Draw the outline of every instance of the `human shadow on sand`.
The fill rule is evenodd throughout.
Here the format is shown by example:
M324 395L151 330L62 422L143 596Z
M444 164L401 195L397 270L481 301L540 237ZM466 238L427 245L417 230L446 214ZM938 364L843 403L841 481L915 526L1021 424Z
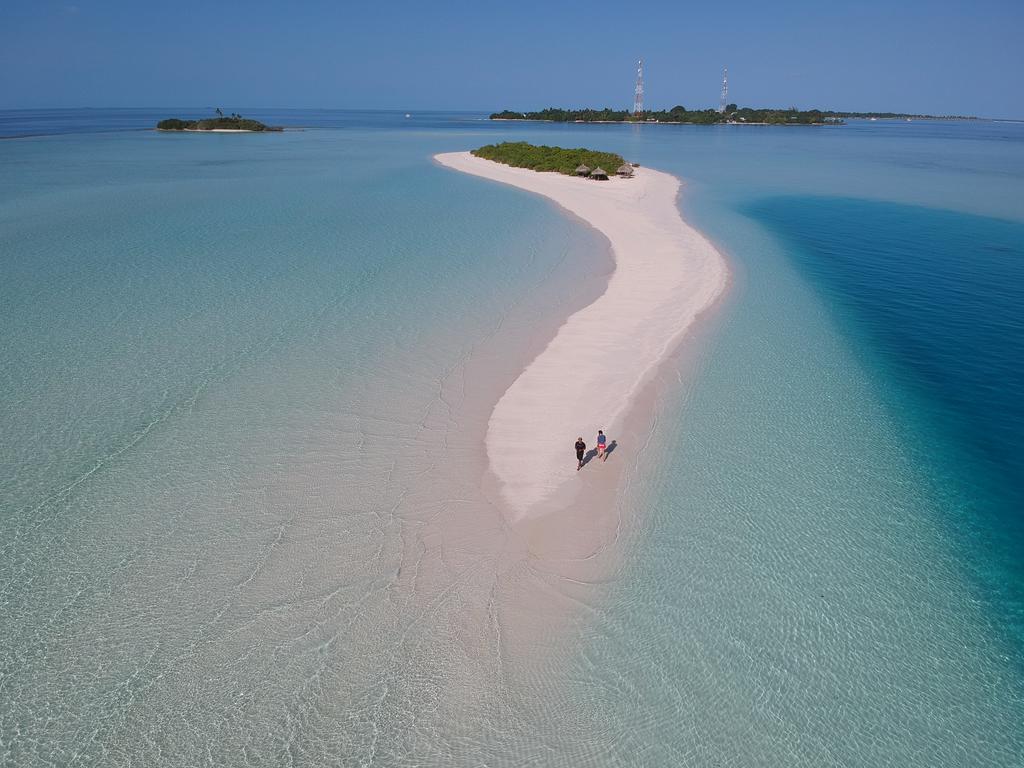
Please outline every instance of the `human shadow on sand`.
M586 466L589 462L597 456L597 449L591 449L586 452L582 461L581 469Z
M597 458L598 452L596 448L589 449L583 458L581 469L587 465L592 460ZM612 440L607 446L605 450L605 459L614 451L617 446L617 440Z

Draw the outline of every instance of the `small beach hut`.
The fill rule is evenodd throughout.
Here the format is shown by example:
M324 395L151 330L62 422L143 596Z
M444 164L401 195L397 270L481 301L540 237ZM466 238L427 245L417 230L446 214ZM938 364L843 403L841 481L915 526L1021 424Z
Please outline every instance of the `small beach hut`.
M577 167L575 172L577 176L585 177L590 176L591 172L590 168L584 164L581 164Z
M631 177L633 174L633 169L631 165L627 163L622 164L616 172L618 176L625 178Z
M599 167L596 167L590 174L590 178L598 180L608 180L608 175L606 171Z

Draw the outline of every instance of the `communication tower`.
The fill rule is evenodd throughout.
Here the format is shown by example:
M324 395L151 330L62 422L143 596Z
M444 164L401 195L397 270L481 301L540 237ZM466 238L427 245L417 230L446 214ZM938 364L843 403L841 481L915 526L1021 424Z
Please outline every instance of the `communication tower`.
M641 114L644 110L643 98L644 96L643 71L643 63L641 58L638 62L636 83L635 88L634 105L633 112L637 115Z
M723 76L720 101L719 113L724 113L727 105L728 97L728 72L727 67L723 69Z

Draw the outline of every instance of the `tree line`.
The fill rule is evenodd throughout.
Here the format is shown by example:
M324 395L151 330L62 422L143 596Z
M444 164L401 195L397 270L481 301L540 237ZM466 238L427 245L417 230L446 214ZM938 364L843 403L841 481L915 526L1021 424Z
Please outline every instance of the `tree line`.
M908 118L929 119L972 119L959 116L947 116L940 118L933 116L896 113L844 112L816 110L799 110L794 107L786 109L759 109L728 104L723 111L712 109L688 110L682 105L675 106L668 110L649 110L637 114L627 110L601 109L589 108L574 110L551 107L531 112L516 112L508 110L491 114L490 120L539 120L557 122L646 122L704 124L732 123L818 125L843 123L844 118L872 118L887 119Z
M218 129L241 130L258 132L269 131L279 131L283 129L268 126L256 120L244 118L236 113L225 117L218 108L218 117L195 120L184 120L173 118L162 120L156 125L158 130L211 130Z

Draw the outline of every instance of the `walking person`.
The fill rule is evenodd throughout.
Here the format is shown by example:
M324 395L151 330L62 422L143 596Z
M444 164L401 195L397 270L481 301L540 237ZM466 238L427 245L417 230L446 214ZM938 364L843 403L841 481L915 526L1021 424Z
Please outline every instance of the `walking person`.
M575 448L578 461L577 472L583 467L583 461L586 450L586 445L581 436L579 436L575 444Z
M603 461L605 461L607 457L606 452L606 444L607 440L602 430L598 430L597 439L597 446L598 456Z

